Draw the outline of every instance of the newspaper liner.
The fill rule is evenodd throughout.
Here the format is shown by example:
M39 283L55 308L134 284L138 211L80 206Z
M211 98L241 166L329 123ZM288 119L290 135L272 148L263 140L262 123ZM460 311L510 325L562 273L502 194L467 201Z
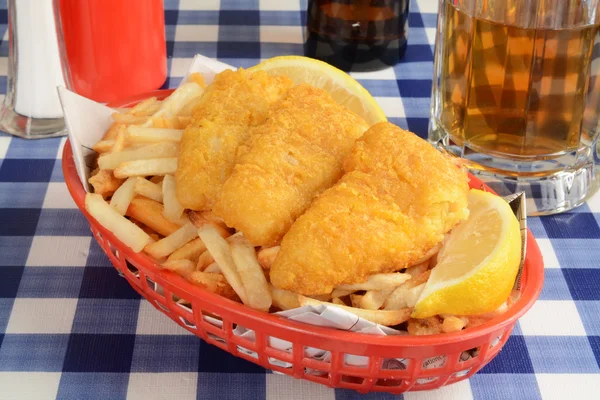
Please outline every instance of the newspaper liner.
M116 110L79 95L63 87L57 87L63 110L77 172L85 190L89 192L88 180L96 154L92 148L94 144L100 141L113 122L111 115ZM375 324L333 305L320 305L318 306L306 306L276 313L276 315L292 320L312 325L366 334L383 336L388 335L407 335L407 332ZM524 264L526 244L526 224L525 193L519 193L505 197L520 223L522 248L521 261L514 289L520 291L521 275ZM212 82L215 75L227 69L235 69L234 67L201 55L196 55L186 75L180 85L188 80L189 75L194 72L202 73L207 84ZM305 356L321 361L330 362L332 353L321 349L309 347L305 349ZM358 367L368 367L368 357L358 355L344 354L344 362L348 365ZM384 360L383 369L407 369L408 361L404 358L389 358ZM292 352L292 343L275 337L269 337L268 342L270 347L287 352ZM446 362L446 356L438 356L424 359L422 369L442 368ZM234 334L252 342L255 341L255 332L238 325L234 330ZM471 349L461 353L461 362L477 356L479 349ZM291 368L292 364L269 357L269 363L285 368ZM207 322L222 328L222 321L209 316L203 316ZM257 353L239 346L237 350L258 359ZM429 382L438 378L421 378L416 381L421 384ZM324 372L306 368L309 374L320 375ZM468 369L455 374L461 376L468 374ZM213 339L224 342L222 338L209 334ZM494 346L500 341L499 336L490 344Z

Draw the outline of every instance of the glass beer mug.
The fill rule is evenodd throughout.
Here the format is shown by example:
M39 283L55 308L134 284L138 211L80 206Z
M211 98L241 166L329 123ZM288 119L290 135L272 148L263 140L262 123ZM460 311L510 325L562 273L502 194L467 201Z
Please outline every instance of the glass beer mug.
M581 204L597 190L600 184L600 123L600 19L599 0L440 0L434 67L429 141L445 152L464 159L466 166L502 195L523 190L529 196L528 215L551 214L571 209Z

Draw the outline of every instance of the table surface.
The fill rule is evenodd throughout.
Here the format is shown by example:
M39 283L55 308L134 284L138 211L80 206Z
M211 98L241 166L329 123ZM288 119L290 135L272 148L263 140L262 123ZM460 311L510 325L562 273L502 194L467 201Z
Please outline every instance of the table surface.
M270 372L209 345L183 330L144 300L120 278L91 236L88 225L68 195L61 170L61 154L65 138L27 141L0 134L0 397L4 399L171 399L184 400L196 398L345 399L362 397L353 391L333 389ZM519 323L503 350L492 362L471 379L435 391L407 393L405 399L528 399L599 398L600 386L600 193L575 211L550 217L528 219L529 225L537 239L545 258L546 282L539 300ZM246 67L271 56L302 53L302 12L306 3L292 0L217 1L171 0L165 1L170 75L165 87L176 87L196 52L234 65ZM354 75L375 96L391 121L424 136L427 132L437 0L422 0L411 3L409 46L403 61L392 69ZM0 25L4 38L0 45L0 90L5 90L7 67L6 1L0 1ZM371 393L363 398L383 399L395 396Z

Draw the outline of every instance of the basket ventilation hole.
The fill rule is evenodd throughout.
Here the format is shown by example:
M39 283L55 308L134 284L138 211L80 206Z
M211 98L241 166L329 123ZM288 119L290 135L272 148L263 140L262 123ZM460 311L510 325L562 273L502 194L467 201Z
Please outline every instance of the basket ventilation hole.
M253 358L258 359L258 355L256 351L251 350L239 345L237 345L237 347L238 351L249 356Z
M191 322L185 318L179 316L180 321L189 328L193 329L197 329L196 325Z
M470 368L465 370L464 370L454 373L453 376L454 377L458 378L463 377L467 375L471 369Z
M437 369L441 368L445 366L447 360L447 356L443 356L439 355L441 356L437 356L424 359L422 365L422 369Z
M129 271L136 277L139 278L139 272L137 268L132 264L128 261L126 261L126 266Z
M328 376L328 372L311 368L305 367L304 370L305 375L311 375L320 377L324 377L323 378ZM289 364L291 368L291 366L293 364Z
M223 323L222 318L218 315L213 313L209 313L208 311L202 309L201 312L203 321L207 323L220 329L223 329Z
M459 359L459 362L464 362L469 360L478 356L480 351L480 347L476 347L478 348L473 348L462 352Z
M294 365L293 364L276 358L274 357L268 357L268 360L269 364L284 368L290 368Z
M92 228L93 229L91 229L94 235L98 241L102 241L103 239L103 237L101 233L97 230Z
M346 375L342 375L341 377L341 381L345 383L347 383L355 385L359 385L363 383L364 379L365 378L359 377Z
M390 379L378 379L375 385L377 386L390 387L394 387L401 386L404 380L398 379L388 378Z
M149 289L153 290L154 291L161 296L164 296L164 290L162 286L152 280L148 277L146 277L146 281L148 285Z
M120 255L117 248L111 243L109 241L108 246L109 250L118 260Z
M267 336L266 341L267 339L267 345L268 347L276 350L285 352L291 354L293 350L293 344L290 342L286 340L281 339L277 337L271 336Z
M411 360L406 358L387 358L383 360L381 369L384 370L406 370L410 364Z
M320 361L326 363L330 363L331 359L331 354L327 351L319 348L304 346L304 358ZM291 346L290 351L291 353Z
M425 378L422 378L416 379L416 384L418 385L422 385L431 383L437 380L439 378L437 377L429 377Z
M172 299L174 303L184 310L190 313L192 313L192 305L189 301L174 294L171 294Z
M369 358L370 357L351 354L346 353L344 356L344 365L347 366L358 368L367 368L369 364Z
M170 313L168 307L163 304L160 302L155 300L154 303L162 310L166 313Z
M213 340L223 344L226 344L226 341L222 338L210 332L207 332L207 334L208 338L213 339Z

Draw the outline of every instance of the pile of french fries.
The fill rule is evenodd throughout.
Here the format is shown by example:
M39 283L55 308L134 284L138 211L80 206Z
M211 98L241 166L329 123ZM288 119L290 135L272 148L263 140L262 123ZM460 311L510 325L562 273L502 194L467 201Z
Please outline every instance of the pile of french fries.
M146 253L163 267L210 291L258 310L269 312L292 309L302 306L327 304L334 305L375 323L405 330L412 335L426 335L457 331L480 324L506 311L507 303L491 314L475 317L441 315L425 319L411 319L412 309L420 295L436 262L438 246L414 265L399 272L371 275L366 282L339 286L329 295L308 297L273 287L268 280L268 271L279 251L279 246L257 249L239 232L235 232L210 212L197 212L183 209L176 196L174 174L177 168L177 158L183 130L189 122L205 86L202 75L192 74L189 79L166 99L149 98L129 109L119 109L113 115L114 123L93 149L98 153L97 166L89 180L95 192L86 194L85 209L102 225L133 250Z

